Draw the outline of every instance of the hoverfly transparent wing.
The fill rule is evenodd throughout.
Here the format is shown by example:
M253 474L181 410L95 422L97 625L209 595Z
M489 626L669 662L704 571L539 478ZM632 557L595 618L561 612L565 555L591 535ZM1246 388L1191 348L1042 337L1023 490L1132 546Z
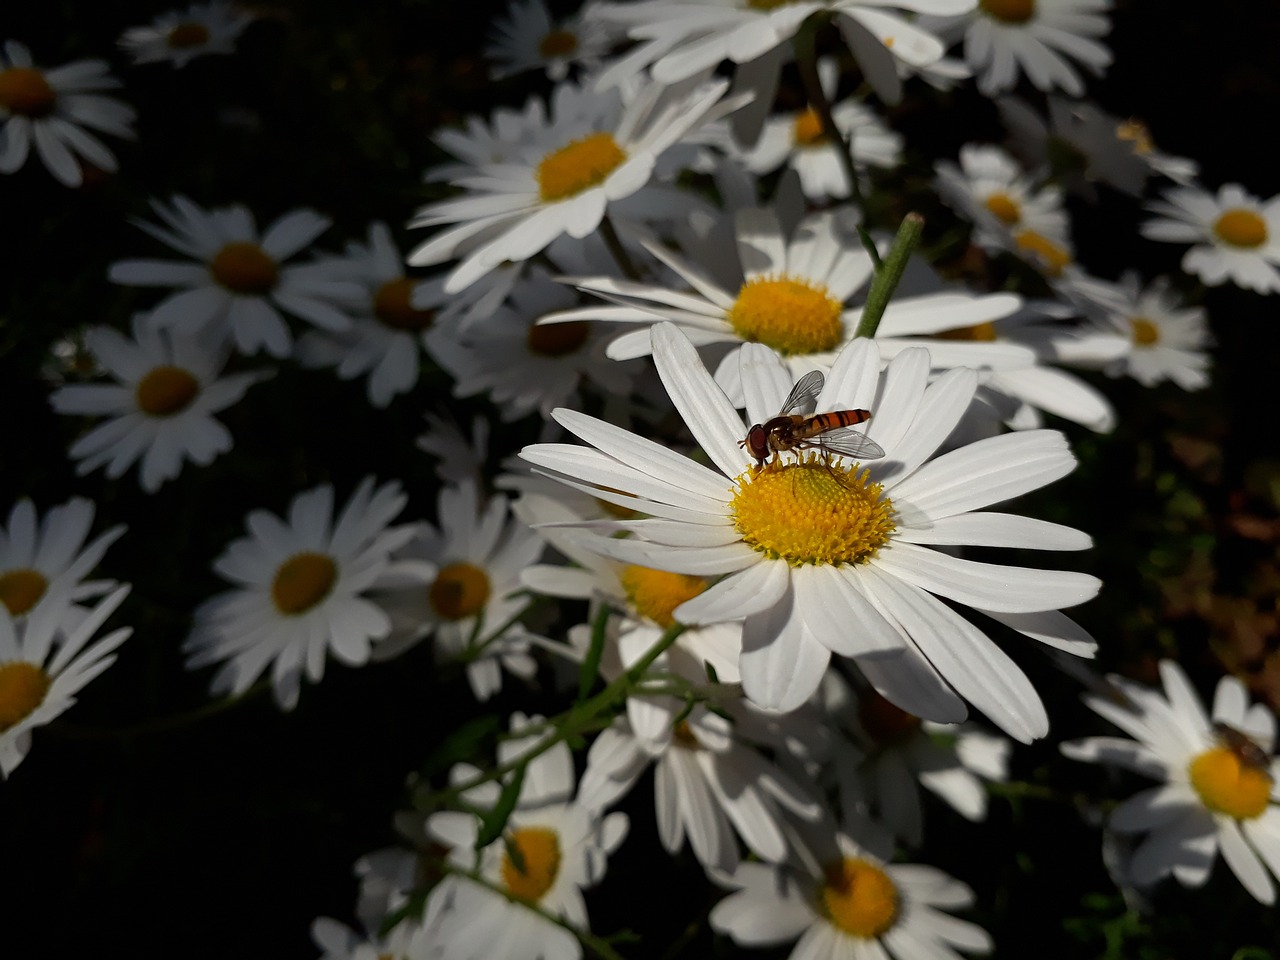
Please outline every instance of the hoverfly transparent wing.
M848 426L826 432L814 438L809 444L827 452L861 460L871 460L883 458L886 454L882 447L860 430L853 426Z
M787 397L778 415L782 416L798 413L812 414L818 396L824 384L825 376L821 371L813 370L803 375L794 385Z

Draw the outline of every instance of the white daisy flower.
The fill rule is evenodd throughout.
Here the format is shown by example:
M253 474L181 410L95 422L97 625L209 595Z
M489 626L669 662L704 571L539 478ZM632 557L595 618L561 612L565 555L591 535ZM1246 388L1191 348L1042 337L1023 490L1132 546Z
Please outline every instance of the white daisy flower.
M195 3L181 10L167 11L158 15L148 24L127 29L120 38L119 45L138 64L169 61L174 68L181 68L200 55L231 54L240 35L254 19L252 15L222 0L204 3Z
M419 210L411 226L422 227L456 224L411 251L410 264L431 265L462 257L445 284L447 293L460 291L505 261L522 261L538 253L562 233L579 239L596 230L611 205L632 197L631 208L650 216L669 216L680 210L680 203L645 190L663 153L696 126L713 118L727 84L713 81L690 91L648 84L626 103L618 89L598 92L569 83L559 84L552 97L549 121L540 126L533 141L522 145L515 160L480 165L469 174L453 179L468 194L434 203Z
M208 332L184 333L158 329L143 315L134 315L131 340L109 327L93 327L86 336L87 347L116 384L73 384L60 387L49 398L56 412L67 415L104 416L109 418L76 440L69 452L82 476L104 465L107 477L115 479L140 460L139 482L149 494L180 474L185 460L204 466L232 448L232 436L213 415L239 401L250 386L272 375L267 371L221 376L231 348Z
M13 174L25 164L32 146L51 175L66 186L79 187L83 180L82 162L112 173L118 168L114 154L87 130L98 131L126 139L133 139L134 108L99 92L120 87L119 81L108 72L108 64L102 60L80 60L51 69L36 67L27 48L16 41L6 41L0 54L0 173Z
M889 864L865 850L841 834L821 862L807 862L804 867L781 867L757 863L742 863L732 879L737 889L712 909L709 924L741 946L766 947L798 941L789 956L792 960L918 960L955 957L957 952L984 954L992 950L991 938L981 927L943 912L973 905L975 898L970 888L933 867L917 864Z
M433 635L437 654L443 660L459 659L465 663L468 680L477 699L484 701L501 689L501 668L526 679L533 676L537 664L529 654L529 635L517 621L530 602L516 593L521 589L520 572L538 560L544 549L543 540L521 522L510 519L506 497L494 496L482 505L475 480L467 479L452 487L442 487L439 496L439 530L425 523L419 525L416 536L396 556L430 564L434 571L424 584L380 594L379 601L390 617L390 626L373 652L378 660L395 657Z
M429 427L414 440L417 448L437 458L436 473L445 483L458 484L466 480L479 480L487 457L490 421L479 414L473 418L470 438L464 435L460 426L447 414L435 414L428 412L423 415Z
M322 917L314 920L311 926L311 934L314 945L322 951L319 960L431 960L439 956L435 943L435 936L421 924L411 918L401 919L386 935L375 931L361 933L332 918Z
M881 375L876 343L858 339L839 354L817 400L817 411L874 410L868 436L886 452L885 460L851 466L840 457L793 453L758 466L744 445L748 427L704 368L692 345L674 325L653 327L655 366L673 402L715 470L576 410L556 410L555 420L592 445L536 444L520 452L524 459L601 499L638 510L650 518L611 524L636 535L629 539L595 538L590 548L615 560L722 580L675 610L676 621L693 624L743 620L742 682L749 697L767 709L792 710L817 690L832 653L855 657L872 686L901 707L923 717L951 723L964 718L966 698L1013 736L1026 742L1047 732L1047 715L1030 681L990 639L938 597L977 609L1035 639L1089 656L1094 642L1058 610L1092 598L1100 581L1085 574L980 563L929 548L971 545L1083 550L1091 541L1079 531L1025 517L979 510L1065 476L1075 465L1062 434L1042 430L1000 435L932 457L964 414L978 384L973 370L951 370L929 383L929 353L921 349L900 352ZM750 421L762 425L780 411L793 379L777 355L759 344L742 347L742 380Z
M408 501L395 481L375 489L372 476L362 481L334 523L332 486L326 484L295 496L286 521L264 510L253 511L247 518L248 536L234 541L214 563L214 571L238 586L203 603L195 612L195 624L184 646L189 669L222 662L212 682L212 693L241 696L270 665L275 698L282 709L296 707L304 668L311 682L321 681L328 652L348 665L361 666L368 660L371 642L388 636L392 626L389 615L367 596L372 589L424 582L434 572L427 564L392 559L392 553L414 537L415 525L389 526Z
M362 295L359 286L336 275L332 267L314 263L288 264L284 262L305 250L331 224L329 219L304 208L282 215L260 234L251 213L241 204L207 211L181 196L175 196L169 205L154 199L151 205L163 225L134 221L142 230L191 259L187 260L124 260L111 265L109 279L124 285L166 287L178 290L155 308L150 320L158 326L173 326L185 334L214 323L218 330L233 337L238 351L248 354L263 349L277 358L287 357L293 344L289 328L279 309L324 329L346 331L352 322L335 304Z
M333 366L342 380L367 375L367 391L371 405L381 408L388 406L393 398L412 389L420 376L422 338L448 303L440 280L422 280L405 276L402 257L385 222L370 225L367 244L348 243L344 257L320 260L338 276L360 285L359 295L348 301L338 301L351 316L351 326L345 330L320 329L308 331L297 342L296 355L300 362L309 367Z
M1196 187L1179 187L1166 191L1162 199L1149 204L1147 209L1159 216L1140 225L1141 235L1153 240L1194 244L1184 256L1181 265L1183 270L1210 285L1217 285L1229 281L1264 294L1280 290L1280 196L1262 201L1234 183L1221 186L1216 197Z
M114 662L115 651L131 633L131 628L120 628L89 644L106 619L115 611L130 589L127 585L118 587L77 620L75 627L63 634L68 618L72 589L52 591L22 619L15 622L5 605L0 604L0 774L7 778L22 761L30 748L32 730L53 720L75 703L75 694Z
M492 76L498 79L531 70L542 70L552 81L559 82L565 79L573 65L586 72L595 69L611 45L611 38L603 25L589 16L585 10L559 20L554 21L543 0L513 0L503 17L495 22L483 55L493 63Z
M10 510L7 524L0 526L0 603L14 620L18 620L35 608L40 601L51 592L67 592L70 602L67 609L73 620L66 626L72 626L86 612L74 602L102 595L115 586L114 581L88 581L84 579L101 560L109 546L125 532L125 525L115 525L85 545L95 514L94 504L86 499L77 497L47 511L41 521L30 498L19 499Z
M963 35L965 59L977 75L978 91L990 97L1013 88L1023 74L1040 91L1061 90L1075 98L1084 94L1084 84L1076 68L1077 64L1100 77L1113 59L1110 50L1096 39L1108 33L1110 25L1107 15L1113 0L979 0L976 10L957 19L924 17L921 25L949 39Z
M1074 759L1115 765L1163 782L1133 796L1114 809L1108 821L1110 828L1124 834L1147 834L1128 862L1127 875L1138 886L1150 885L1170 873L1186 886L1200 886L1207 880L1218 850L1249 893L1266 905L1276 901L1272 874L1280 878L1280 758L1274 757L1276 718L1263 704L1250 705L1245 688L1237 678L1225 675L1217 684L1211 715L1207 717L1194 688L1176 661L1162 660L1159 665L1164 694L1117 676L1106 677L1120 696L1084 695L1086 705L1134 738L1090 737L1061 744L1063 753Z

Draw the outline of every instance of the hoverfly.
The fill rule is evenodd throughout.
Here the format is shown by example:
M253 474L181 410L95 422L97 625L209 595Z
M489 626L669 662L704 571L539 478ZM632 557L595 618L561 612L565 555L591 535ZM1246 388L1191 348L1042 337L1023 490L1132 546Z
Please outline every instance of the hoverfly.
M1269 774L1270 758L1265 749L1246 733L1222 721L1214 721L1213 730L1219 742L1233 753L1244 766Z
M877 443L853 427L870 419L871 413L863 409L842 410L820 413L811 413L825 380L823 372L813 370L801 377L795 384L787 397L779 414L761 424L754 424L740 443L757 462L758 468L772 454L809 448L819 450L826 459L835 454L866 460L884 457L884 451Z

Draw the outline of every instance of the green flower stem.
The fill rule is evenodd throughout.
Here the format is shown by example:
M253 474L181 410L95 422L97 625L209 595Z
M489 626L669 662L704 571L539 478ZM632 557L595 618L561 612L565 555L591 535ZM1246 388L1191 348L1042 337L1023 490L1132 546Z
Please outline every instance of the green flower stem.
M923 217L913 212L907 214L902 221L889 252L882 265L875 272L855 335L857 337L874 337L886 308L899 283L911 255L919 243L924 223Z
M617 265L622 272L628 279L639 282L644 279L643 275L629 255L609 215L606 213L602 219L599 228L600 234Z

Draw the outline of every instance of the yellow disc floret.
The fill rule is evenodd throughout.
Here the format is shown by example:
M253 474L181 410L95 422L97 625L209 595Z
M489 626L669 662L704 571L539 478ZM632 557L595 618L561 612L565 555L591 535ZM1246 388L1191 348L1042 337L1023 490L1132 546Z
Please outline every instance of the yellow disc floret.
M578 48L578 37L570 31L562 29L556 29L543 36L538 45L540 55L548 59L571 56Z
M1035 15L1035 0L980 0L979 7L984 13L993 18L1007 23L1016 24L1025 23Z
M763 343L783 355L802 354L833 350L843 340L842 303L830 295L825 285L785 275L760 275L743 284L727 318L735 332L745 341Z
M1019 252L1030 257L1048 276L1057 277L1072 261L1072 256L1069 250L1055 241L1035 231L1025 230L1015 234L1014 239Z
M933 336L941 339L958 341L979 342L993 342L999 339L995 324L991 321L985 321L978 324L939 332Z
M279 277L279 269L275 260L254 243L245 241L236 241L224 245L210 262L210 273L216 282L231 292L246 295L260 295L270 292L277 284Z
M14 67L0 71L0 107L13 114L36 119L45 117L53 112L57 99L57 95L40 70L28 67Z
M466 562L458 562L443 566L429 589L429 601L436 613L446 620L455 621L478 614L486 604L491 590L489 577L482 568Z
M1020 205L1016 199L1003 192L995 192L987 197L984 204L987 210L1006 226L1012 226L1018 223L1022 218Z
M1214 233L1221 241L1231 246L1249 249L1261 246L1268 241L1267 223L1262 217L1253 211L1237 208L1228 210L1218 217L1213 226Z
M846 934L865 939L880 937L893 927L898 917L900 900L898 890L891 878L881 869L867 860L856 858L846 858L827 867L819 893L820 906L832 924Z
M536 903L552 888L560 869L561 854L558 834L552 829L544 827L523 827L510 832L506 838L507 848L514 847L518 853L518 862L514 862L509 852L504 854L501 866L502 880L508 892L519 899Z
M867 470L848 469L811 454L797 462L784 462L776 458L760 468L753 468L739 478L730 506L737 528L745 542L771 558L784 560L792 565L862 563L875 556L896 529L891 501L882 496L882 485L871 481Z
M707 586L707 581L699 577L657 570L635 565L624 568L620 575L620 581L629 602L636 612L666 629L674 625L673 612L675 608L703 592Z
M313 552L303 552L294 555L280 565L273 580L271 591L273 601L279 612L289 616L302 614L313 608L328 596L337 579L338 568L332 558L325 554Z
M159 366L152 369L140 379L135 389L135 395L138 407L142 412L154 417L168 417L178 414L189 406L199 393L199 382L188 370L174 366Z
M409 277L398 277L386 282L375 292L373 304L376 317L384 325L395 330L418 331L431 327L436 311L429 309L418 309L412 305L412 294L418 283Z
M599 132L576 140L544 157L535 172L541 200L547 204L560 201L603 183L608 176L627 159L627 154L609 132Z
M210 42L210 30L203 24L192 20L175 25L168 33L166 39L169 48L177 50L187 50L202 47Z
M1132 342L1137 346L1150 347L1155 345L1160 339L1159 327L1149 319L1141 316L1129 317L1130 330Z
M828 141L823 130L821 118L813 108L809 107L801 113L797 115L793 123L793 137L797 146L804 147L810 147L824 144Z
M1268 809L1272 782L1268 769L1256 767L1244 761L1236 751L1225 745L1219 745L1195 756L1187 766L1191 783L1206 808L1241 820L1257 818Z
M52 681L41 668L34 664L24 661L0 662L0 733L5 732L31 714L43 702Z
M13 617L21 616L33 608L44 594L48 584L46 577L37 570L29 568L16 568L0 574L0 601Z

